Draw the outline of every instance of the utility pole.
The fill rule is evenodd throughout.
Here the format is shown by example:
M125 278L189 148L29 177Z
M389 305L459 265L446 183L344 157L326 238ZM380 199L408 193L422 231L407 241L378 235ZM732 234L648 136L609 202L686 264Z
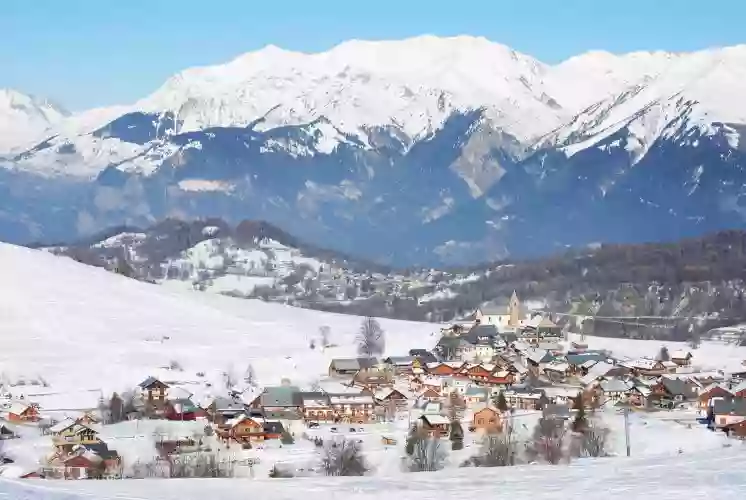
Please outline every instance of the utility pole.
M629 416L629 408L625 407L623 412L624 418L625 439L626 449L626 457L630 457L631 453L630 446L630 439Z

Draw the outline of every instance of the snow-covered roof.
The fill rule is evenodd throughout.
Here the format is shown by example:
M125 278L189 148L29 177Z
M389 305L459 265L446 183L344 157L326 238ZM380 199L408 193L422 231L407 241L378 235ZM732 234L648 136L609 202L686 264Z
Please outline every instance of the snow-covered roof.
M66 418L49 428L49 431L54 434L56 434L64 431L76 424L75 420L71 418Z
M14 402L7 408L7 412L10 413L17 415L21 415L24 412L29 408L29 405L22 403L18 402Z
M425 420L428 424L433 425L446 425L450 424L450 420L446 417L442 415L436 414L426 414L421 416L421 419Z
M368 394L356 393L358 394L333 394L329 395L331 404L335 405L354 404L373 404L374 402L373 396Z
M621 379L615 378L610 378L612 379L605 380L600 383L600 386L603 392L608 393L625 392L630 388L630 384Z

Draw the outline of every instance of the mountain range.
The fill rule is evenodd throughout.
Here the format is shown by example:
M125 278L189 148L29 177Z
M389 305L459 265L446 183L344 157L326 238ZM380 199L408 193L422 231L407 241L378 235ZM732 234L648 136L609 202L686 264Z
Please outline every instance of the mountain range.
M0 144L0 238L16 242L70 240L118 224L146 226L166 217L220 217L232 223L248 218L266 220L311 243L386 263L439 265L541 255L600 242L634 242L676 239L744 225L746 98L746 45L685 53L649 52L614 55L596 50L552 66L483 38L425 36L401 41L348 41L324 53L303 54L270 46L221 65L188 69L172 77L152 94L131 105L67 114L46 102L6 91L0 96L0 130L13 130Z

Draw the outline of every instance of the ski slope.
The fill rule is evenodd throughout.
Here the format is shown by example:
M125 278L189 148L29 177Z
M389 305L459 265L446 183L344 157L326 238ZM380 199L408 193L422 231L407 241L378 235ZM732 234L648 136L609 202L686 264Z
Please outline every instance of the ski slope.
M356 500L390 498L395 496L428 500L441 500L445 498L531 498L535 500L553 500L561 498L591 498L602 493L605 500L640 500L652 497L658 500L701 500L716 498L720 500L740 500L746 490L746 474L742 472L743 446L738 445L711 455L682 455L666 461L645 459L601 460L568 466L531 466L491 469L465 469L427 473L393 474L388 477L228 480L222 479L111 481L69 481L65 482L39 481L0 481L0 497L21 500L80 500L94 498L100 500L201 500L207 498L219 498L225 500L240 500L253 497L271 500L296 500L300 495L309 500Z
M87 408L103 394L130 389L150 375L178 382L199 397L207 381L214 386L222 385L222 372L229 371L240 381L249 363L254 367L258 385L279 384L283 377L302 385L326 373L332 357L355 356L355 338L360 322L360 317L331 314L254 301L179 290L139 282L40 251L0 243L0 382L12 387L14 394L21 392L49 409L65 404L66 409ZM387 353L405 353L413 347L430 347L438 340L430 335L438 330L438 325L388 320L380 320L387 335ZM338 347L310 350L310 339L318 339L318 330L323 324L331 327L331 342ZM173 360L182 366L183 371L168 370ZM54 403L44 404L49 397Z

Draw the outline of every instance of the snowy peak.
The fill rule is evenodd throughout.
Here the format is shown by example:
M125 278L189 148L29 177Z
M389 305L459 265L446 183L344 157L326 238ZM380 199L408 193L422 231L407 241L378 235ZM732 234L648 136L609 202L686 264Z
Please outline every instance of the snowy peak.
M482 38L461 37L451 38L419 37L407 40L376 42L354 41L345 42L326 52L313 54L285 51L272 46L241 56L226 64L186 70L167 81L158 91L135 105L147 112L171 110L183 121L184 132L215 126L245 126L262 117L262 127L305 124L324 116L344 133L357 136L366 142L363 128L375 126L395 126L412 138L425 137L440 127L453 110L466 111L485 107L513 134L522 138L535 136L537 123L558 125L565 116L548 103L542 79L546 67L534 59Z
M69 115L66 111L47 100L41 99L9 89L0 89L0 153L9 152L17 148L26 146L31 142L40 139L48 128Z

